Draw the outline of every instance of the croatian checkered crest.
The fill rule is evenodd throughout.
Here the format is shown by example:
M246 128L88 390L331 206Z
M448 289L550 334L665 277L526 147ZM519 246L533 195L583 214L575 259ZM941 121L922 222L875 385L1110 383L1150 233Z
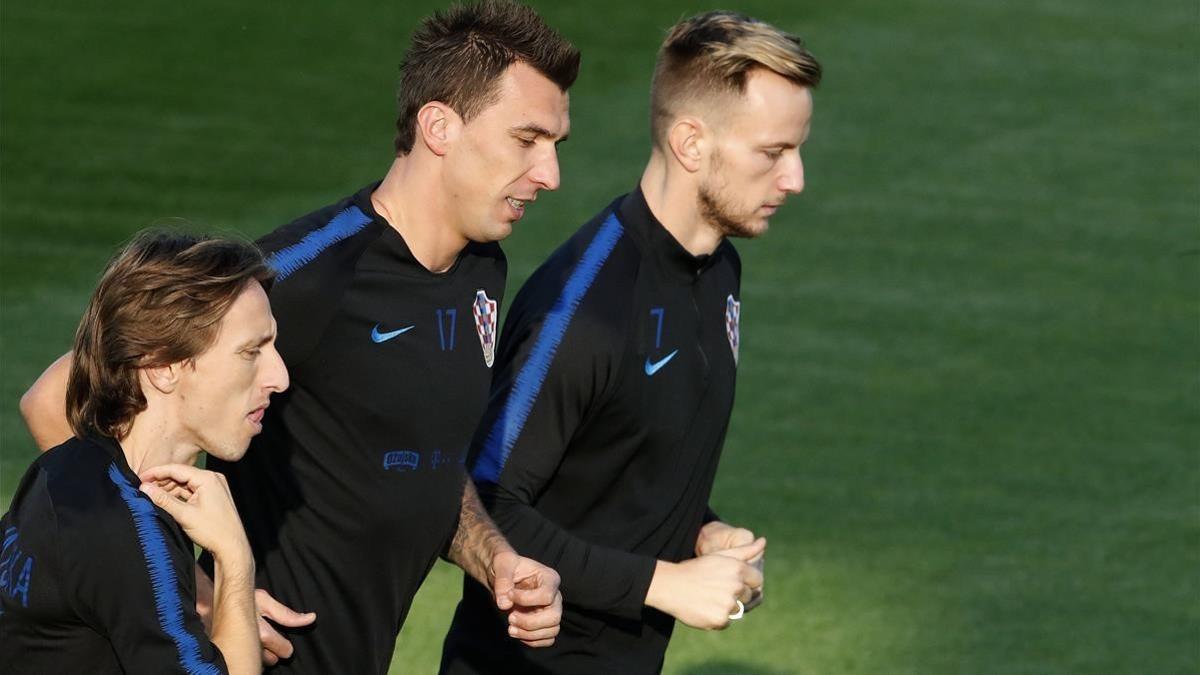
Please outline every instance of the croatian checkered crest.
M476 295L473 305L473 311L475 327L480 340L484 360L487 367L491 368L494 362L497 327L497 301L488 298L485 291L481 289L476 291Z
M727 298L725 313L725 324L727 336L736 366L739 360L740 332L740 303L730 294Z

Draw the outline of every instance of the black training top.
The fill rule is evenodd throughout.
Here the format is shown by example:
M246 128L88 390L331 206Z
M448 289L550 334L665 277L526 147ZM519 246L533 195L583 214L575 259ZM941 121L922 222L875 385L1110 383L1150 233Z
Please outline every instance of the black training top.
M399 631L416 591L455 531L465 479L464 461L470 437L485 406L494 352L498 306L504 287L506 262L497 244L469 244L449 271L435 275L418 263L400 235L371 206L372 185L346 199L282 227L259 241L278 276L269 296L278 325L278 348L290 372L291 389L274 397L261 433L238 463L209 462L227 476L256 557L259 584L293 609L318 612L315 625L285 632L295 646L294 656L277 670L291 673L387 673Z
M643 673L660 671L674 619L643 605L657 559L679 561L693 556L733 404L738 345L740 261L732 245L724 241L711 256L693 257L656 221L639 190L617 201L582 228L549 258L519 291L506 321L488 409L472 445L472 474L493 517L517 550L558 570L566 606L561 632L552 648L526 649L505 638L504 625L481 586L469 579L445 645L443 673Z
M140 483L115 440L96 436L85 440L71 439L41 455L26 472L0 525L3 536L0 560L0 668L6 673L166 673L211 674L227 672L223 657L206 635L196 609L194 545L174 520L137 489Z

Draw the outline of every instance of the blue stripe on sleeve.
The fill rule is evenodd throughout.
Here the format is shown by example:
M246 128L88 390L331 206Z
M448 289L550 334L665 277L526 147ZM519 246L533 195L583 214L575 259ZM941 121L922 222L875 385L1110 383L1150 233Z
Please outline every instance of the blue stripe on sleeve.
M336 215L328 224L307 234L300 242L279 250L269 256L267 263L276 273L276 281L282 281L314 259L327 248L359 232L372 219L356 206L351 206Z
M564 285L562 291L547 315L526 361L518 373L501 411L488 433L482 450L472 470L472 476L476 481L496 483L503 469L542 387L552 361L579 304L623 233L621 225L614 213L606 219Z
M160 627L174 642L180 663L188 674L219 675L220 670L217 665L203 660L197 640L185 627L182 601L178 592L177 578L163 534L157 523L153 503L138 491L121 473L114 462L109 466L108 475L117 488L122 499L130 510L149 574Z

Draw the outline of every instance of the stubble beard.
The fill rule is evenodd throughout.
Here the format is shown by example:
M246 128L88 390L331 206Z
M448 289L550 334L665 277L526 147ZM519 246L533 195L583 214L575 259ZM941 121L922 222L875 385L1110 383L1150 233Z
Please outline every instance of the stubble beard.
M714 178L720 176L720 169L723 164L720 154L714 153L711 162L709 175L701 184L698 191L698 207L701 217L714 228L723 237L754 238L764 233L767 229L765 221L762 228L756 230L749 222L752 216L740 215L732 200L726 196L724 180L719 183Z
M718 189L713 186L711 181L707 181L700 186L698 193L698 201L699 213L704 220L717 230L721 237L754 238L766 231L766 226L756 229L751 226L747 217L736 215L736 209L731 205L731 201Z

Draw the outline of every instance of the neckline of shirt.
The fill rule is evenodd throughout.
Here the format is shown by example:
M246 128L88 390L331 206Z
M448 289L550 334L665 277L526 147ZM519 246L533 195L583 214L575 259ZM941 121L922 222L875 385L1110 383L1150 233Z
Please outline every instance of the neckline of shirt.
M401 233L375 210L371 197L382 181L376 181L363 188L352 197L351 203L362 211L376 225L381 228L381 235L378 241L387 253L397 262L403 264L400 268L386 270L390 272L404 272L423 279L436 281L452 279L471 249L479 244L470 241L458 254L453 264L444 272L433 272L420 263L415 256Z
M639 186L623 197L617 208L617 217L635 237L645 245L649 251L669 273L685 281L693 281L713 266L723 253L723 249L729 244L723 239L712 254L695 256L691 254L662 224L652 212Z

